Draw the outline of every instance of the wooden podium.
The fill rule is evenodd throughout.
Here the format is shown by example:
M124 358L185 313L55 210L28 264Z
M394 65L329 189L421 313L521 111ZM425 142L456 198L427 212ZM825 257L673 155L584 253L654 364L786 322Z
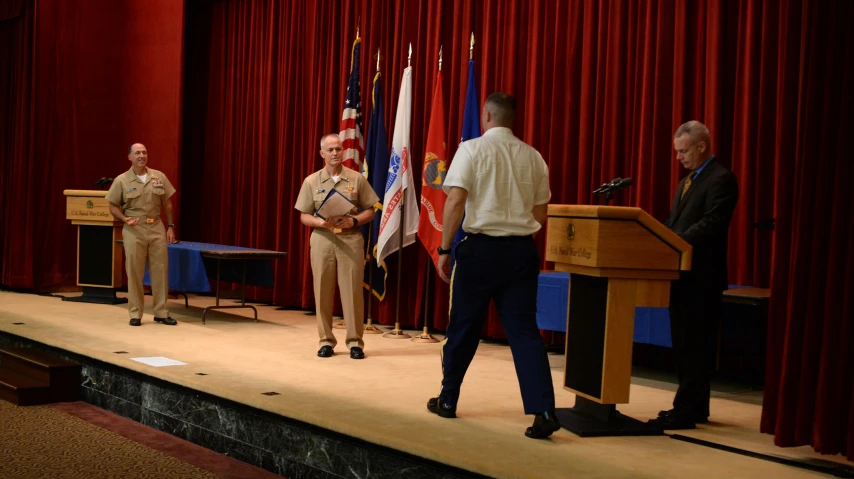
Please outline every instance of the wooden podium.
M64 298L62 300L108 304L116 304L128 302L126 298L117 298L115 294L116 288L122 287L122 265L123 253L120 245L114 240L120 240L123 223L114 219L109 210L109 204L105 198L107 191L85 190L65 190L66 201L66 218L78 227L77 250L77 284L83 287L83 296Z
M546 250L546 259L555 263L555 270L571 273L567 316L564 388L577 394L575 407L557 410L557 416L563 427L581 436L632 435L662 435L662 430L618 413L615 404L629 403L635 307L665 307L669 305L670 283L679 277L679 271L690 270L692 249L689 244L639 208L586 205L549 205Z

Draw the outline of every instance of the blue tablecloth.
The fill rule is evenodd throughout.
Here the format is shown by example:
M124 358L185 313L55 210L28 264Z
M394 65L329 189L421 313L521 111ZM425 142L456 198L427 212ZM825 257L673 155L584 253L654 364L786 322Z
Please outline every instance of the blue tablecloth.
M565 332L570 274L563 272L548 272L540 274L537 301L537 321L539 329L561 332ZM670 331L669 309L665 308L647 308L637 307L635 311L634 342L651 344L668 347L672 347Z
M216 279L217 269L217 260L209 258L203 258L201 252L207 250L245 250L250 251L254 249L232 246L193 242L181 242L168 246L169 270L169 289L173 291L194 292L212 292L209 278ZM248 285L267 287L272 287L274 282L271 260L247 260L246 265L246 280ZM243 271L243 261L237 260L222 260L221 265L221 280L227 282L241 282ZM150 285L150 279L146 268L144 279L144 285Z

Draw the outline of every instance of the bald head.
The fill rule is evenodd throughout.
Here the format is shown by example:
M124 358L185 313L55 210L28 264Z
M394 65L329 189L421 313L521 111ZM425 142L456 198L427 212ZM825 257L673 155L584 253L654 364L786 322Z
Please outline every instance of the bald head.
M145 172L148 159L148 154L145 145L138 143L133 143L128 149L128 159L139 174L143 174Z
M490 95L484 104L483 111L483 119L482 119L484 130L494 127L511 127L514 121L516 113L516 101L511 95L501 92L497 92Z

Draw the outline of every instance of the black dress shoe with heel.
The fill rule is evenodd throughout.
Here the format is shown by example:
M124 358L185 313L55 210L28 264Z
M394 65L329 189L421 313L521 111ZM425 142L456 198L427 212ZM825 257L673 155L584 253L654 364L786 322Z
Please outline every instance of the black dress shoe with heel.
M130 325L133 326L141 326L141 319L139 318L131 318L129 322Z
M555 410L550 410L536 415L532 426L526 429L525 435L530 438L541 439L546 438L550 436L561 427L555 415Z
M318 357L325 358L331 357L334 354L333 347L329 345L324 345L318 350L317 355Z
M170 317L162 318L154 317L155 321L165 325L177 325L177 321Z
M354 347L350 348L350 358L353 359L364 359L365 355L362 348L358 347Z
M444 418L456 418L456 406L440 401L439 397L435 397L428 400L427 408L430 412L438 415Z

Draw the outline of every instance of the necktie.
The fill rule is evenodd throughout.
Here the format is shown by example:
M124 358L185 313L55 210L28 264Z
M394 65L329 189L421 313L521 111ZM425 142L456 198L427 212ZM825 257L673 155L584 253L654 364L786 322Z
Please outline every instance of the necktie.
M693 182L693 181L694 176L695 178L696 172L692 172L687 178L684 184L680 198L680 200L683 198L691 186Z

